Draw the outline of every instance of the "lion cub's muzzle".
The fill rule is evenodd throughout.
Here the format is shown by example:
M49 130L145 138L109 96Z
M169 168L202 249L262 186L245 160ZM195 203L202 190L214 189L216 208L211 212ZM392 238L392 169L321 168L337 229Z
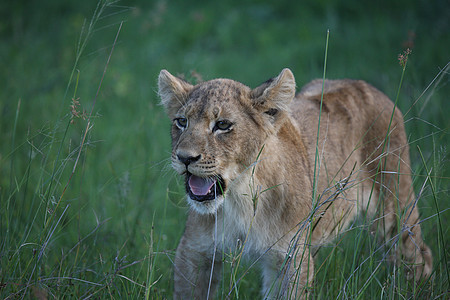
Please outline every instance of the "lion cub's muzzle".
M186 186L186 190L190 198L193 200L201 202L215 199L219 196L223 195L225 190L225 183L223 179L220 175L208 175L211 171L201 167L201 155L194 156L192 155L184 155L180 153L177 153L176 158L185 166Z

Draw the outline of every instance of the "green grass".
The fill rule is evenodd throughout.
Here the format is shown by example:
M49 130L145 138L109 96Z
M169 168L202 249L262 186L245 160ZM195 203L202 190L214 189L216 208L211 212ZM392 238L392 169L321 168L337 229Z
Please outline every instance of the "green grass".
M401 269L380 261L385 260L384 254L361 221L332 244L319 250L316 262L315 297L326 298L395 299L421 297L444 300L449 287L448 247L449 243L450 137L448 55L450 44L448 5L443 1L407 1L364 3L355 0L342 3L324 0L293 3L289 1L225 1L205 4L200 1L138 1L106 2L48 1L38 3L11 2L0 7L0 161L0 298L33 298L43 294L50 298L172 298L172 267L175 249L182 233L187 210L180 180L170 168L169 122L158 103L156 83L157 73L164 68L193 80L199 74L205 79L229 77L254 87L287 67L293 70L299 87L314 78L322 77L326 32L330 30L326 78L364 78L395 100L402 72L396 57L408 45L413 47L398 98L398 105L404 114L411 147L414 182L419 201L424 236L434 255L434 281L421 286L406 281ZM252 299L259 296L259 270L248 263L241 263L236 254L225 254L225 273L218 298L225 298L234 284L231 298ZM87 119L73 117L71 110L72 99L78 99L80 115L85 109Z

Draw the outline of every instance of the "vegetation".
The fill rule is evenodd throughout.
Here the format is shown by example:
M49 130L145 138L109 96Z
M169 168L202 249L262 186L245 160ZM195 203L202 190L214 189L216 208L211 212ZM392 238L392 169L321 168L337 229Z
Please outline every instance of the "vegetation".
M176 246L182 233L187 210L180 179L170 168L169 122L158 103L156 81L159 70L164 68L191 81L228 76L252 87L277 74L284 66L293 69L299 87L314 78L322 77L327 29L330 29L326 78L363 78L396 100L399 87L398 105L404 114L411 147L413 174L424 236L434 255L434 280L419 284L407 281L402 267L383 262L386 258L365 226L355 226L340 237L337 242L319 251L313 296L317 298L388 299L418 298L443 299L448 297L450 266L448 262L450 205L449 122L449 7L445 0L379 1L367 3L355 0L339 3L330 0L310 1L225 1L205 3L201 1L57 1L13 1L0 7L0 226L0 298L152 298L172 298L172 263ZM253 299L259 296L258 270L249 264L241 263L236 253L223 256L227 264L219 297ZM408 48L412 49L404 74L397 57Z

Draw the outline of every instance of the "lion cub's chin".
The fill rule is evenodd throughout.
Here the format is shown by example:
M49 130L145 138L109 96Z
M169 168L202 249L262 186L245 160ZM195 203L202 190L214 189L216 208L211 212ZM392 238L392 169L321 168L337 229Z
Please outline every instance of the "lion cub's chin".
M192 209L201 214L205 215L210 214L214 214L223 204L224 200L224 196L223 195L219 195L214 199L200 202L196 200L191 199L188 195L187 200Z

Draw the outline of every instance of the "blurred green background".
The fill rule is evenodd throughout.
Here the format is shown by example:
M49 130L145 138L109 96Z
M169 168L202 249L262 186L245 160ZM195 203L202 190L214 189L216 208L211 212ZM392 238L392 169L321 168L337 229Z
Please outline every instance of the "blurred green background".
M416 193L425 185L419 205L423 216L432 218L423 224L424 233L436 256L435 265L444 263L443 241L448 244L449 168L449 131L450 95L448 69L450 42L450 6L447 0L349 1L180 1L111 1L107 2L46 0L42 1L4 1L0 8L0 150L1 241L0 295L36 297L40 292L47 296L98 297L142 297L153 282L152 290L147 296L160 298L171 297L174 250L183 231L187 207L183 200L183 188L170 166L169 122L158 102L156 81L160 70L165 69L194 82L200 77L206 80L218 77L232 78L253 87L289 67L294 73L299 87L323 74L326 34L330 30L326 78L363 78L395 100L402 72L397 56L407 48L413 49L408 62L398 104L404 114L410 143ZM259 285L254 280L243 278L240 297L258 295ZM73 117L71 112L72 98L80 102L76 110L93 114L89 125L87 119ZM118 38L99 91L96 95L116 34ZM443 280L440 285L448 288L448 266L444 267ZM439 240L438 220L444 230L445 241ZM437 220L436 196L442 219ZM80 151L87 124L89 128Z

